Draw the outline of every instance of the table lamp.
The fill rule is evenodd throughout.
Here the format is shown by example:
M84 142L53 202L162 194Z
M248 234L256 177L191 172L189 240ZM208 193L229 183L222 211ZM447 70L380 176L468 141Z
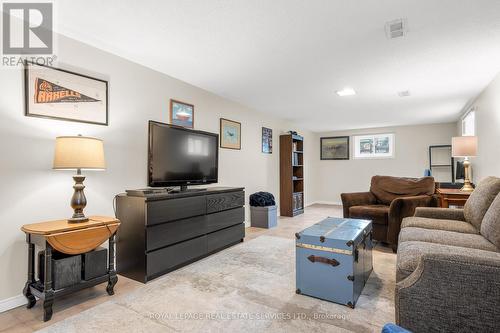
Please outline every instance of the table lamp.
M470 164L469 157L474 157L477 153L478 141L476 136L463 136L459 137L452 137L452 157L464 157L464 185L461 190L467 192L471 192L474 190L471 184L470 175Z
M74 211L72 218L68 219L68 222L75 223L87 222L88 218L84 215L83 211L87 203L84 193L84 187L83 182L85 178L80 171L85 170L105 170L106 166L105 162L104 153L103 141L99 139L78 135L80 136L65 136L57 137L56 139L53 169L60 170L76 170L76 174L73 178L75 182L74 189L74 193L71 200L71 206Z

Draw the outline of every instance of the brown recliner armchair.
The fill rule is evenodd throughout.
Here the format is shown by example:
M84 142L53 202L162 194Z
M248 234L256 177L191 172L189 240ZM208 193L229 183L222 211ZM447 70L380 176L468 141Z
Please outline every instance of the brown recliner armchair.
M387 243L396 251L399 233L402 220L405 217L413 216L415 211L416 207L437 207L439 201L437 195L435 195L435 182L433 177L413 178L408 178L384 176L373 176L371 182L370 192L346 193L342 193L341 197L343 205L344 218L353 218L368 219L372 220L373 228L373 239Z

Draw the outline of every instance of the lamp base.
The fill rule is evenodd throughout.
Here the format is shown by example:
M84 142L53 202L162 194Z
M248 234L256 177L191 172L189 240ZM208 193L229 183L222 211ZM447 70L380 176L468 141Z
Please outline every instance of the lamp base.
M84 192L85 187L83 184L85 177L81 175L81 171L78 170L77 175L73 176L75 182L74 189L74 193L71 200L71 206L74 211L72 218L68 219L68 223L82 223L90 220L84 215L83 210L86 206L87 202Z
M473 192L474 190L474 189L471 184L470 181L466 181L465 180L464 185L461 189L462 192Z
M464 160L464 185L461 190L461 191L466 192L470 192L474 191L474 188L472 186L470 179L470 162L467 156Z
M82 223L90 221L88 220L90 219L86 217L82 214L84 216L80 217L74 217L67 219L68 223Z

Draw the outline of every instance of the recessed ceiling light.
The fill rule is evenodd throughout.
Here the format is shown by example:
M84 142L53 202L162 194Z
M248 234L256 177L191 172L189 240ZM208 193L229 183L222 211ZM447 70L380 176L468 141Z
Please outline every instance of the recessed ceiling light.
M342 97L345 96L351 96L356 94L355 90L351 88L344 88L344 89L336 91L337 95Z
M408 90L404 90L406 91L399 91L398 94L399 97L406 97L410 96L410 91Z

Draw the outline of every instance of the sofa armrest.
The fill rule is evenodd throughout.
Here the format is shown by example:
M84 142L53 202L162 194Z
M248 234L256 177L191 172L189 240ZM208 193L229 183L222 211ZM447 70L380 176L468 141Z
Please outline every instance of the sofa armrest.
M426 254L421 257L417 268L411 275L396 284L396 322L403 327L415 332L475 332L500 331L500 268L500 252L481 251L485 253L481 256L466 253L454 254L449 253L433 254Z
M376 197L370 192L357 192L353 193L342 193L341 198L343 206L344 218L349 218L349 208L353 206L357 206L366 205L376 204Z
M389 209L389 222L388 226L387 237L388 243L393 245L397 244L399 234L401 226L402 219L406 217L413 216L417 207L427 207L433 205L433 197L428 195L422 195L418 196L414 196L397 198L394 200L392 202Z
M420 208L420 207L415 210L415 215L413 216L420 217L438 219L457 220L461 221L465 221L464 213L463 209L451 208Z

